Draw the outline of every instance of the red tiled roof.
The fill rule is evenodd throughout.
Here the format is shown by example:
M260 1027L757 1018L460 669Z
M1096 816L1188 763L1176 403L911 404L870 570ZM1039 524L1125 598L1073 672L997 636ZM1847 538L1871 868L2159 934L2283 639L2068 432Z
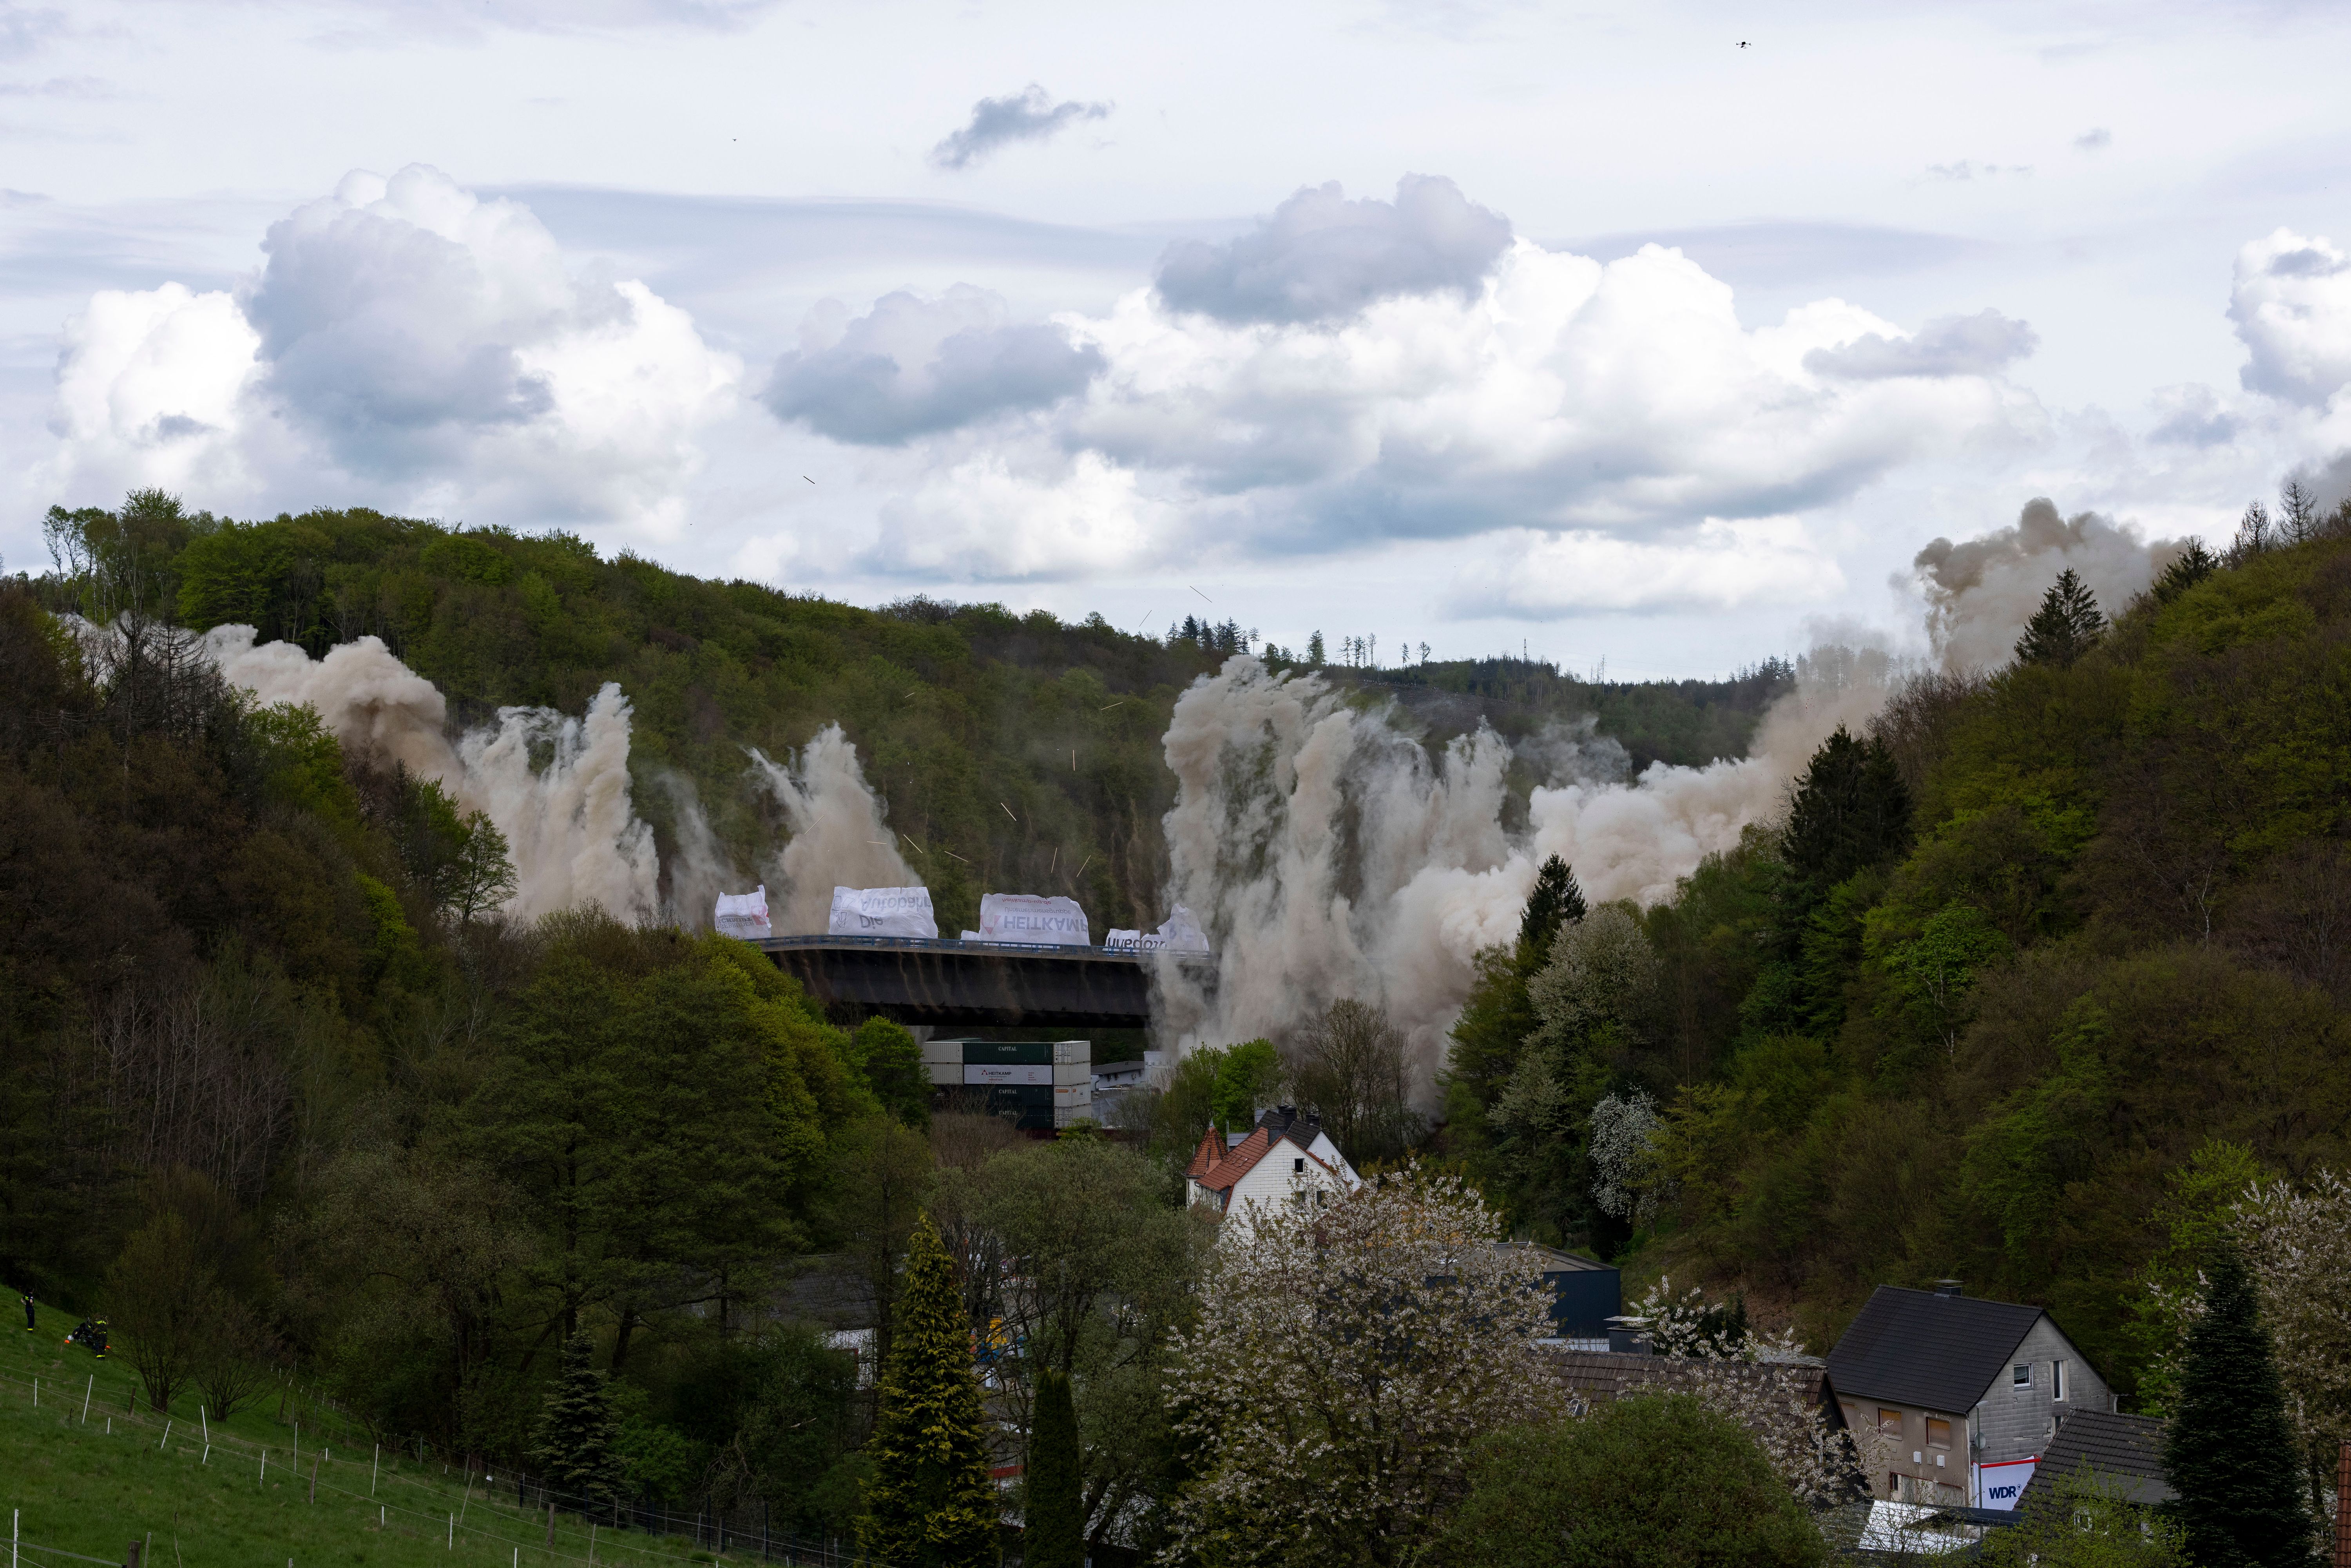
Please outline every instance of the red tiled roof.
M1274 1142L1261 1126L1253 1131L1211 1168L1209 1172L1195 1179L1209 1190L1228 1191L1270 1152Z
M1190 1180L1200 1180L1221 1161L1224 1149L1223 1139L1212 1124L1204 1134L1200 1144L1183 1174Z

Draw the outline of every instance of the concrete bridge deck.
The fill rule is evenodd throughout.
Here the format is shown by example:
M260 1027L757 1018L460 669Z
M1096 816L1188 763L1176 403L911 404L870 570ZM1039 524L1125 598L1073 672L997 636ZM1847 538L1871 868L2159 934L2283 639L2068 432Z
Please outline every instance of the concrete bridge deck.
M757 943L782 970L799 979L820 1005L883 1016L911 1025L1108 1029L1144 1028L1150 1023L1154 971L1145 956L1091 947L1038 946L946 939L810 936L776 937ZM1179 956L1178 963L1213 989L1216 963L1209 954Z

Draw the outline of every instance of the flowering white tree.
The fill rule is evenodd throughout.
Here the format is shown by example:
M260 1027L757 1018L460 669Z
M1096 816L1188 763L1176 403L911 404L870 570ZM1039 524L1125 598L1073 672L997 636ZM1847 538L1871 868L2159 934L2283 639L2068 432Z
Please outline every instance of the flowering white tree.
M1859 1471L1855 1437L1832 1427L1823 1409L1811 1396L1812 1379L1801 1362L1802 1349L1788 1332L1758 1335L1748 1323L1743 1311L1710 1305L1695 1286L1677 1293L1662 1276L1627 1315L1637 1320L1660 1365L1654 1380L1693 1396L1748 1431L1796 1498L1810 1504L1840 1501L1850 1496Z
M2351 1182L2335 1171L2321 1170L2300 1189L2283 1179L2253 1186L2236 1207L2237 1229L2260 1294L2262 1317L2272 1334L2290 1416L2311 1466L2312 1496L2322 1511L2332 1497L2332 1467L2340 1444L2351 1440Z
M1654 1101L1636 1088L1625 1095L1610 1094L1599 1100L1591 1112L1588 1156L1595 1176L1592 1193L1597 1206L1606 1214L1637 1224L1646 1223L1654 1211L1662 1184L1655 1148L1663 1124Z
M1476 1438L1503 1427L1561 1413L1564 1396L1533 1372L1531 1342L1550 1329L1538 1265L1525 1249L1500 1249L1500 1219L1457 1179L1408 1169L1340 1195L1261 1207L1249 1243L1219 1247L1203 1282L1197 1326L1178 1336L1170 1389L1179 1432L1194 1445L1201 1471L1176 1504L1169 1559L1197 1557L1229 1564L1303 1561L1383 1564L1405 1562L1441 1529L1449 1506L1465 1490L1466 1450Z

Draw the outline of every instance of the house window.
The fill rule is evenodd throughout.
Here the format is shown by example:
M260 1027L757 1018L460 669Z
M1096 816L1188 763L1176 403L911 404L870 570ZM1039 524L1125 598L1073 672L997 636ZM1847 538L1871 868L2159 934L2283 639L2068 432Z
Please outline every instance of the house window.
M1899 1409L1879 1407L1876 1414L1876 1425L1879 1435L1899 1438L1903 1430L1903 1415Z
M1303 1174L1306 1167L1306 1160L1302 1157L1294 1157L1293 1162L1293 1174Z
M2053 1362L2053 1399L2062 1401L2067 1397L2066 1380L2066 1362L2061 1359Z
M2030 1364L2022 1364L2012 1366L2011 1376L2011 1385L2013 1389L2020 1390L2029 1389L2032 1383L2032 1367Z
M1949 1419L1928 1416L1926 1422L1928 1444L1929 1448L1951 1448L1951 1424Z

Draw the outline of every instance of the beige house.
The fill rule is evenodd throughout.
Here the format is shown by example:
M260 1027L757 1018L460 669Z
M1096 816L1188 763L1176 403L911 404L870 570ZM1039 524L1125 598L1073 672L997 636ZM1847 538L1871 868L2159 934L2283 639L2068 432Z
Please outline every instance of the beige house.
M1875 1495L1890 1500L2003 1509L2015 1507L2064 1416L2078 1411L2113 1412L2116 1396L2043 1308L1964 1297L1952 1281L1933 1291L1879 1286L1828 1358L1828 1379L1865 1464Z

